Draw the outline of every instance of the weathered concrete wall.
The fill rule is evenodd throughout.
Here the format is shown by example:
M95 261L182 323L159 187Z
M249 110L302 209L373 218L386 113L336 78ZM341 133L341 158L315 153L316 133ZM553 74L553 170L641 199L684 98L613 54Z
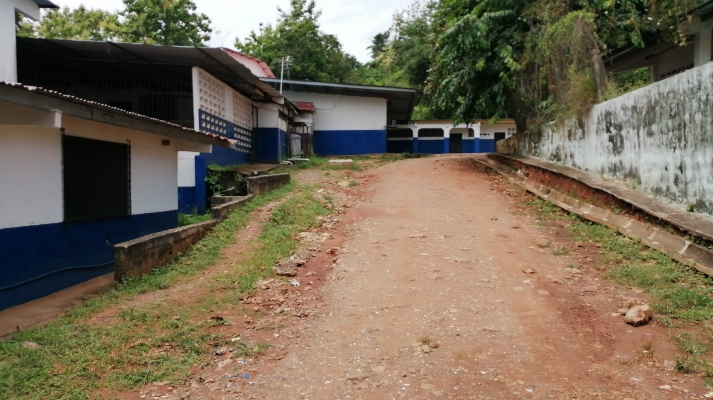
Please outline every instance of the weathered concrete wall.
M195 243L204 237L219 221L214 219L206 222L169 230L146 236L130 241L114 245L115 280L120 281L126 278L139 276L149 273L155 268L174 260L180 253L184 253Z
M248 194L258 195L273 190L290 182L291 178L289 174L277 174L275 175L266 175L247 178L247 190Z
M221 203L211 208L211 212L213 219L222 221L227 218L230 212L236 209L241 207L253 198L256 195L249 195L245 196L224 196L225 199L230 199L229 201ZM211 200L213 203L213 199L216 199L220 197L214 197Z
M704 65L595 106L585 119L573 119L565 123L551 125L542 132L515 136L498 144L498 151L504 153L517 153L535 157L577 168L629 183L639 189L683 205L695 204L695 211L713 214L713 62Z

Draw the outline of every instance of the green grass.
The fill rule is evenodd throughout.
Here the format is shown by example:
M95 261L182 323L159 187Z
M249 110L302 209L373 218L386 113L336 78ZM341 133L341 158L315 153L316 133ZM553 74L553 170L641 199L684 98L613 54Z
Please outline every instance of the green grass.
M178 213L178 223L179 227L196 224L210 220L212 217L210 213L204 214L198 214L194 212L190 214Z
M127 280L108 293L92 299L70 311L67 315L39 329L20 333L8 341L0 342L0 398L25 399L87 399L96 397L94 392L99 389L122 390L134 389L155 381L168 381L177 385L185 381L192 366L203 363L204 358L217 346L232 346L238 355L253 357L267 349L267 343L236 344L216 334L213 327L222 323L206 318L206 313L234 306L240 300L235 294L222 291L211 292L182 306L172 302L157 302L149 305L120 308L120 304L138 294L166 288L190 279L218 260L222 249L235 242L235 232L246 225L249 213L264 205L278 200L292 193L292 197L277 206L258 241L263 245L247 258L247 262L237 266L220 278L230 277L230 281L243 292L251 289L255 281L272 273L269 267L278 259L288 255L296 245L295 234L316 223L314 216L327 213L326 207L311 196L309 187L297 192L294 183L255 198L242 209L238 209L180 259L144 277ZM110 306L117 306L118 310L111 323L105 323L101 311ZM25 349L20 344L25 341L37 342L41 347L35 350Z
M674 325L679 322L701 322L713 318L713 279L696 271L692 268L678 262L665 254L650 248L639 241L626 237L607 227L587 221L573 214L567 214L552 203L537 199L532 204L539 208L545 219L566 221L574 240L586 243L597 243L599 247L600 262L606 270L607 277L624 285L641 288L650 293L655 301L652 305L658 316L670 318L666 323Z

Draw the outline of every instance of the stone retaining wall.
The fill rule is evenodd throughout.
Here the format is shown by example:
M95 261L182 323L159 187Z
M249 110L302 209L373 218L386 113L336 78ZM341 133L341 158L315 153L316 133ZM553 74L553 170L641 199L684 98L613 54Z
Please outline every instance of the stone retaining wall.
M120 281L126 278L139 276L149 273L155 268L172 261L182 253L187 252L193 244L202 239L219 221L215 219L201 223L169 230L145 236L115 245L114 250L115 280Z
M291 178L289 174L278 174L274 175L266 175L247 178L247 188L248 194L257 195L276 189L290 182Z

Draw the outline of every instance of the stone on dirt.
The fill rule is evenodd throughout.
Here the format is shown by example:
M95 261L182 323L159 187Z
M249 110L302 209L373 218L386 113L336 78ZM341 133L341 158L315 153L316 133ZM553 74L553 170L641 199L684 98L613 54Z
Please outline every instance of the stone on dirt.
M35 350L40 348L41 346L38 344L34 342L28 341L24 341L26 342L22 342L21 347L26 349Z
M276 274L276 275L280 276L293 277L297 276L297 270L293 268L289 269L280 267L274 267L273 269Z
M639 326L647 324L651 319L653 315L653 311L649 305L638 305L630 308L627 312L624 318L626 323L633 326Z

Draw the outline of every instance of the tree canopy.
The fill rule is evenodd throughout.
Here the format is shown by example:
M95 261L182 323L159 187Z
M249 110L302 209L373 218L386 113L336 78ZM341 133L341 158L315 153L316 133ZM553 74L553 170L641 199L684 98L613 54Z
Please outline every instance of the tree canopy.
M119 13L123 18L123 39L129 42L166 45L203 46L209 41L212 30L210 26L211 20L204 14L196 12L196 6L192 0L123 0L125 9Z
M75 9L64 8L50 10L44 13L39 23L32 23L18 14L16 22L18 36L76 40L117 41L153 44L195 46L204 45L210 38L211 29L210 20L205 14L198 13L192 0L123 0L124 10L113 12L96 9L87 8L82 5Z
M557 0L441 0L434 15L434 27L438 32L431 61L431 69L426 90L433 108L451 113L456 120L466 121L476 118L493 118L514 117L520 130L526 129L526 120L535 117L550 118L559 113L578 113L602 98L608 86L602 60L603 56L615 50L631 46L643 46L649 39L662 38L678 43L684 42L685 19L679 17L701 1L687 0L630 1L600 0L573 0L565 2Z
M317 9L314 0L291 0L289 11L278 8L279 16L279 21L275 26L261 24L259 31L252 31L244 41L236 38L235 47L246 54L265 61L275 73L279 75L282 57L290 56L292 63L287 76L291 79L329 82L356 83L357 79L355 75L360 66L355 57L344 52L341 44L336 36L322 32L318 21L322 13Z

